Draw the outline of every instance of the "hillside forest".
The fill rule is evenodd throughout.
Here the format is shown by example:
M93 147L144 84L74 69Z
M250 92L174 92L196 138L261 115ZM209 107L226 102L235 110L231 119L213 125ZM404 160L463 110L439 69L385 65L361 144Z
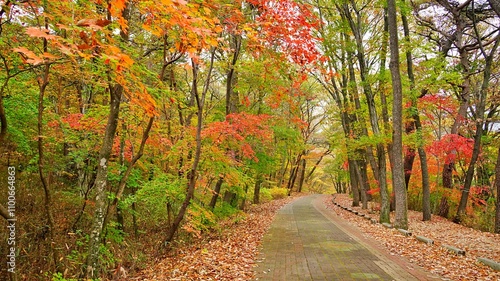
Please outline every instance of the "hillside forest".
M242 220L248 207L299 193L349 193L355 205L377 211L380 222L391 221L395 227L408 229L408 209L421 211L424 222L436 215L481 231L500 233L500 2L496 0L236 0L0 0L0 213L2 217L0 280L25 280L108 279L123 265L130 274L144 269L155 255L160 256L183 243L196 241L205 233L218 233L224 220Z

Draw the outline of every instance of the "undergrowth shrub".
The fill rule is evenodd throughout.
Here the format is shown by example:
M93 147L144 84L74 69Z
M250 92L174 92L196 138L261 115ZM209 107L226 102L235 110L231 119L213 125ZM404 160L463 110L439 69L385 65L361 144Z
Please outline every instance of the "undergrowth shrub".
M473 186L469 195L466 211L466 215L462 219L462 225L483 231L493 232L494 228L495 212L495 198L488 193L480 192L482 189ZM432 214L437 214L439 213L443 197L447 198L449 209L447 219L453 219L456 214L462 191L456 188L452 189L446 189L442 187L431 187L430 201ZM409 188L408 195L408 205L409 209L417 211L422 211L422 196L421 187Z
M240 210L234 207L226 202L222 202L220 206L216 207L213 212L217 219L221 219L229 217L234 215L240 212Z
M260 193L260 203L264 203L273 200L272 193L271 195L271 190L267 188L261 188Z
M138 207L138 211L141 215L138 218L143 218L145 222L152 223L156 221L166 221L168 214L166 208L167 205L171 206L173 215L176 214L182 203L185 197L184 190L185 186L185 182L176 177L170 176L166 174L158 174L151 181L145 182L137 192L136 196L136 200Z
M287 197L287 189L285 188L274 187L270 189L268 189L271 196L273 200L280 199Z
M215 215L211 211L207 209L193 201L188 209L186 219L184 224L182 228L187 232L197 237L201 237L201 233L208 231L217 227L217 219Z

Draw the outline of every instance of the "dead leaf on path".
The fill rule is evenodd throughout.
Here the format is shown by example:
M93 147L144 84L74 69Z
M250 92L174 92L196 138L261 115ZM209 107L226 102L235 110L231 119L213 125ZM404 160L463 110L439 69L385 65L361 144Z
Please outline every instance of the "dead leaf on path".
M329 209L334 210L337 214L357 227L369 238L380 242L393 255L404 256L411 262L443 277L444 280L482 280L486 281L500 280L500 273L476 261L478 256L500 261L500 235L479 231L453 223L441 217L433 216L431 221L423 222L421 212L409 211L408 216L410 229L413 234L413 237L404 237L398 232L389 230L380 225L374 225L365 219L341 209L333 204L330 197L325 203ZM466 256L458 256L442 248L442 244L452 245L458 248L466 250ZM334 201L343 206L352 206L352 201L346 194L337 194ZM429 245L417 241L414 236L420 235L434 240L435 245ZM368 213L357 206L352 208L363 213ZM390 221L395 221L393 216Z

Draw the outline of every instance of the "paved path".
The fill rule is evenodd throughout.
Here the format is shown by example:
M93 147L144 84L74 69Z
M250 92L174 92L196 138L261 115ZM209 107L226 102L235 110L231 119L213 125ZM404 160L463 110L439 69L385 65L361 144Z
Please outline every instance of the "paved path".
M256 270L257 280L262 281L270 281L363 280L438 280L417 268L404 262L400 257L396 258L390 256L361 236L354 228L343 221L331 210L327 210L324 206L325 195L311 195L300 198L285 206L278 212L270 229L264 237L261 252Z

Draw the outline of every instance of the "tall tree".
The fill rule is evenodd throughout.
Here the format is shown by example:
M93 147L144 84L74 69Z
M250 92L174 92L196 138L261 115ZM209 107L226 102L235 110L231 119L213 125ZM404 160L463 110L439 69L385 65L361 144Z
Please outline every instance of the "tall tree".
M372 131L376 140L376 148L377 162L372 165L374 173L378 175L375 177L378 181L380 191L381 203L380 222L390 222L389 214L390 210L389 199L389 194L387 186L386 173L386 152L379 124L379 119L375 101L375 97L369 81L369 67L363 41L363 33L362 28L364 8L359 8L355 1L349 1L349 4L343 4L342 7L338 7L339 10L346 18L354 37L356 45L356 56L359 68L359 73L361 81L361 85L368 107L369 119ZM368 152L368 159L372 157L370 152Z
M89 244L87 258L84 267L84 274L85 278L98 278L100 275L99 261L101 244L103 239L107 209L108 173L108 168L110 164L110 158L117 129L119 120L120 108L126 85L123 75L121 67L117 67L115 73L116 77L114 82L111 77L112 70L108 67L107 76L107 86L106 90L109 95L109 111L102 144L99 150L98 159L98 165L95 180L92 187L95 191L95 201L93 219L89 240ZM115 6L109 5L106 16L109 23L114 18L122 22L120 29L120 39L124 44L128 39L128 34L127 27L125 23L130 15L125 5L121 6ZM133 62L128 55L120 54L121 50L116 47L112 47L118 54L118 64L126 62L125 65L130 67Z
M492 39L489 44L492 44L491 48L488 52L482 41L483 38L488 37L479 33L479 28L477 23L475 7L473 2L471 7L472 13L473 27L479 46L481 54L485 60L485 65L483 71L483 80L478 95L477 101L475 105L476 128L474 138L473 153L467 171L459 205L454 220L455 222L459 223L464 215L474 174L476 163L480 153L485 121L485 109L489 85L492 73L492 63L497 54L497 50L500 43L500 30L495 30L493 34L497 33Z
M201 140L201 133L203 126L203 112L206 98L209 88L214 63L215 49L212 49L211 54L210 62L208 69L207 77L201 93L198 91L198 76L199 66L194 58L192 61L192 69L193 75L192 86L192 90L196 103L197 120L195 136L195 148L193 162L188 174L188 183L186 196L179 211L172 224L168 230L165 242L168 243L172 242L173 238L179 227L181 222L182 221L194 195L196 185L198 168L200 162L202 145Z
M393 97L393 108L392 112L393 122L393 161L392 174L393 186L395 194L396 204L396 213L394 225L396 228L408 229L407 206L407 194L404 181L404 176L403 161L402 157L403 153L402 132L403 125L402 122L402 107L403 103L402 96L402 87L399 63L399 48L396 9L396 5L395 0L387 0L388 18L388 28L390 36L389 44L391 57L390 62L390 67L392 79Z
M407 74L410 81L411 101L410 116L412 120L408 121L405 127L406 133L413 132L416 128L417 140L417 148L420 160L422 179L422 204L423 220L426 221L431 219L430 193L429 172L428 173L427 156L423 146L422 133L422 126L418 110L417 101L415 90L415 80L413 68L413 56L411 51L411 47L407 46L406 54L407 68ZM406 150L404 161L405 184L407 191L412 171L415 154L414 149L408 146ZM410 45L410 33L408 19L406 14L402 11L401 16L406 44ZM425 95L428 90L423 90L421 95Z

